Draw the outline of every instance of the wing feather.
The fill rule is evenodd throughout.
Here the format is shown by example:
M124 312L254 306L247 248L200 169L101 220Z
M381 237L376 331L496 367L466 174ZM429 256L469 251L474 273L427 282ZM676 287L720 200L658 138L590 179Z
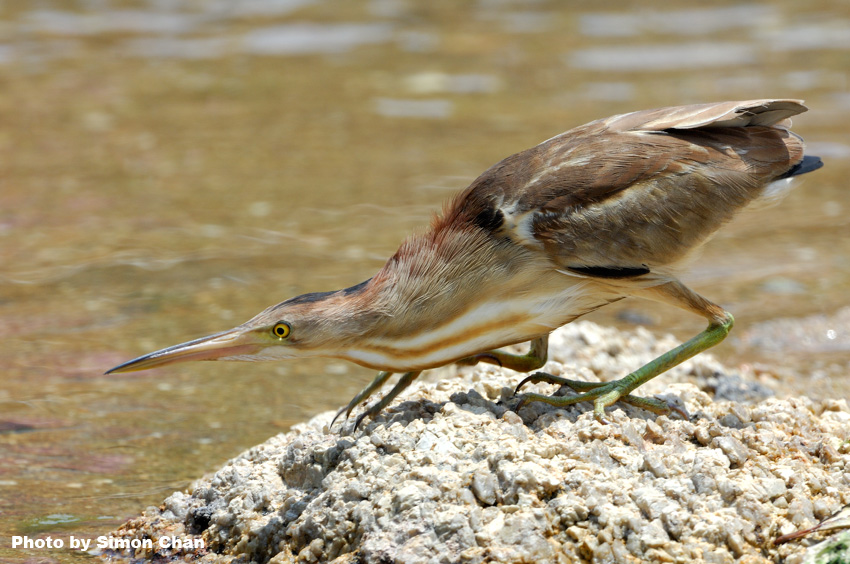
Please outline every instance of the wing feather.
M728 127L773 126L781 123L791 117L807 110L801 100L775 100L766 99L738 102L728 102L700 104L641 111L615 116L604 120L611 130L622 131L636 130L647 131L658 131L670 129L717 128Z

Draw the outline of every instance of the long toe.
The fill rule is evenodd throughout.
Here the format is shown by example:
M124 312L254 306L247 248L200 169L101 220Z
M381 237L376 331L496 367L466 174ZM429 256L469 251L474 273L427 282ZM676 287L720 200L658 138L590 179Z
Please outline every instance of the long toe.
M588 391L607 385L607 383L601 382L591 382L568 379L543 372L535 372L522 380L517 386L514 393L519 393L520 389L529 383L538 383L543 382L562 386L566 386L577 392Z
M352 433L356 431L359 427L361 423L367 416L371 417L370 410L367 410L358 416L352 429Z
M332 420L328 429L332 429L335 423L339 416L345 413L345 420L348 419L355 405L349 403L348 405L340 409L335 415Z

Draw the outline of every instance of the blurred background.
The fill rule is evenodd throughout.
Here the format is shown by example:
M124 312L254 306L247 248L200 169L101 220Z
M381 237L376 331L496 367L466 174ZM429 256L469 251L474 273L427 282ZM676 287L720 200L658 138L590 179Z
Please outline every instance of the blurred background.
M336 361L299 361L286 364L196 363L106 378L103 371L134 356L237 325L268 306L300 293L344 288L371 277L409 232L423 228L444 201L496 161L584 122L637 109L719 100L776 97L804 98L811 110L795 119L795 129L827 166L803 179L784 203L739 219L712 240L685 280L698 291L732 310L738 322L731 338L713 353L780 394L802 393L815 397L848 397L850 245L848 178L850 174L850 14L845 0L734 2L636 2L559 2L555 0L77 0L0 1L0 560L14 562L83 561L86 556L64 551L11 551L8 535L93 537L106 532L245 449L319 412L344 405L373 375L371 371ZM591 316L598 323L691 337L705 322L682 311L628 299Z

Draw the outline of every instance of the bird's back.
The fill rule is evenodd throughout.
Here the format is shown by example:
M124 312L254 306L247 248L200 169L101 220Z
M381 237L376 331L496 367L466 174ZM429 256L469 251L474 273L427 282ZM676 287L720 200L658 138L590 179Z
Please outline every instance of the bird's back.
M436 227L466 223L530 248L544 249L558 267L581 273L630 276L676 265L744 207L763 196L765 187L782 176L817 169L820 160L810 161L804 168L803 141L789 130L789 117L807 110L798 100L758 100L687 106L641 111L599 120L558 135L530 149L507 158L485 172L454 200Z

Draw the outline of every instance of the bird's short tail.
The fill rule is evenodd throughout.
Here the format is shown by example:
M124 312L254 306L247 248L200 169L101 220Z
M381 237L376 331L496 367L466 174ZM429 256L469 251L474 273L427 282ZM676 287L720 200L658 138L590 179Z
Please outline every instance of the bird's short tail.
M819 157L815 156L804 156L802 160L782 175L778 177L767 185L757 201L753 203L750 207L754 209L760 209L774 205L783 199L791 189L794 183L792 178L818 169L822 167L823 163Z
M804 156L802 160L781 176L776 179L779 180L808 173L823 167L823 163L819 156Z

